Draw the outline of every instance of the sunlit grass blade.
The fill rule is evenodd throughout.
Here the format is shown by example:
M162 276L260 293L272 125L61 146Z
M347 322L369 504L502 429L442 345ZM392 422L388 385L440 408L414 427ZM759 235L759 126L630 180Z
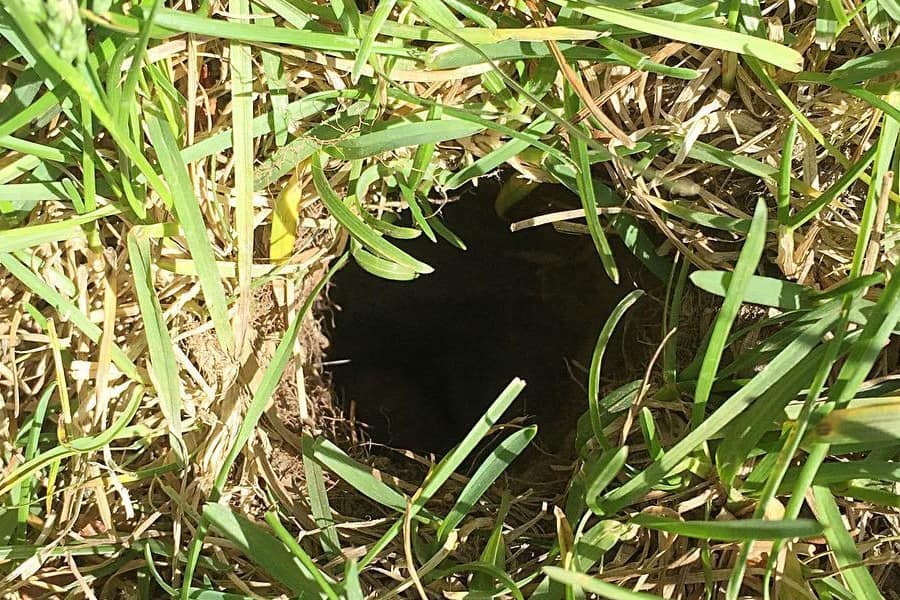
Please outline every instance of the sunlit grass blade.
M803 58L798 52L789 47L764 39L728 30L679 22L667 21L636 12L570 0L550 0L555 4L606 22L647 34L689 43L694 43L730 52L749 55L784 69L795 72L801 69Z
M269 531L232 511L229 507L212 502L206 504L203 509L204 516L215 530L235 545L238 550L296 594L313 597L318 597L323 591L305 565L293 555L289 549Z
M49 223L5 230L0 230L0 253L7 253L25 249L42 244L83 237L82 226L110 216L119 214L119 209L113 205L107 205L92 212Z
M371 18L364 27L364 34L361 39L360 48L356 56L350 75L351 83L356 84L360 77L363 67L368 63L372 50L373 45L384 23L388 18L396 3L396 0L380 0Z
M619 280L619 273L610 247L597 212L597 202L595 197L590 164L588 156L587 145L581 137L571 137L569 141L570 150L573 162L576 166L576 179L579 197L584 210L588 229L606 273L613 283L617 284ZM566 94L567 115L571 120L578 111L580 104L579 99L574 90L570 86Z
M805 286L787 280L770 277L751 275L747 281L742 300L744 302L789 310L794 310L810 306L815 291ZM722 297L726 297L733 276L732 272L707 270L698 270L690 274L690 280L697 287L709 293Z
M427 274L433 272L433 268L428 265L417 260L388 242L370 228L339 199L324 174L322 152L317 152L313 155L312 168L313 180L322 201L335 219L363 244L384 257L417 273Z
M513 433L499 444L484 461L460 493L453 507L438 528L437 537L438 541L445 540L450 531L455 528L475 505L481 497L494 482L522 452L529 444L537 433L537 426L532 426Z
M696 428L704 421L707 404L730 330L743 301L745 291L758 264L765 244L767 210L764 202L759 200L756 207L751 227L732 276L730 280L724 302L717 315L705 353L695 391L692 418L692 426Z
M400 148L434 143L466 137L481 132L485 128L479 124L453 118L417 122L397 122L362 134L357 137L349 137L337 141L334 145L324 147L329 154L345 160L351 160L365 158Z
M322 592L331 600L338 600L338 596L334 589L323 573L308 554L304 551L300 545L283 525L274 511L268 511L265 516L266 521L273 530L280 541L289 549L296 559L300 561Z
M599 44L611 52L615 57L636 70L650 72L679 79L693 80L700 76L700 72L694 69L667 66L654 61L645 54L612 37L603 37L598 40Z
M139 231L133 230L128 236L127 242L131 267L150 357L150 370L151 380L157 392L160 408L168 425L173 449L181 461L187 460L187 452L182 436L181 418L182 394L178 367L167 325L157 297L151 270L150 240Z
M644 514L631 518L631 523L651 529L673 533L686 537L711 540L727 541L766 540L800 538L818 536L826 529L819 522L810 519L782 520L747 519L720 521L683 521Z
M869 402L862 406L834 410L817 423L805 443L854 444L875 444L894 441L900 446L900 440L897 435L900 430L900 400L885 399Z
M161 168L172 188L173 196L173 207L182 229L197 270L209 313L215 328L218 340L226 352L231 353L235 346L234 335L229 317L228 306L224 288L215 264L215 256L207 235L207 229L185 167L181 162L177 143L164 116L148 105L144 110L148 133L156 151Z
M235 203L233 235L236 239L238 282L236 309L233 321L234 325L235 357L243 353L250 325L252 302L251 291L253 256L254 217L253 198L253 166L254 150L252 126L253 114L253 66L250 46L233 40L230 46L230 86L232 102L234 177L234 187ZM230 0L230 12L239 17L250 14L250 0Z
M859 553L854 542L846 528L839 509L831 493L827 488L819 486L812 486L812 495L815 500L814 511L821 522L826 526L825 533L831 552L832 559L841 575L856 598L863 600L879 600L883 598L867 567L862 563Z
M460 443L451 450L431 471L407 510L408 518L415 518L423 509L427 503L440 489L497 423L525 386L525 381L515 377L493 402ZM370 549L361 562L361 567L368 565L400 532L403 521L399 519Z
M328 440L319 437L311 446L310 456L321 465L342 479L363 495L384 506L402 512L406 510L407 504L407 498L401 493L393 489L372 473L371 469L353 459Z
M576 588L612 600L662 600L659 596L643 592L632 591L604 581L597 579L586 574L551 566L543 568L543 572L553 580L561 583L570 588Z

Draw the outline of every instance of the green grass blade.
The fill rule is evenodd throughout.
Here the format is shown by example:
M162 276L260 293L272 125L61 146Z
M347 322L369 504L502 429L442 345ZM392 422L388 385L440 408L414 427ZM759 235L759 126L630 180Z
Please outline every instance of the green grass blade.
M610 449L605 452L592 464L588 464L585 476L586 485L585 496L585 502L595 514L602 514L602 509L597 501L600 495L616 477L625 465L628 455L629 449L627 445L614 450Z
M663 600L658 596L643 592L637 592L625 589L610 583L602 581L585 574L571 571L558 567L549 566L542 569L544 573L553 580L561 583L571 588L576 588L612 600Z
M385 127L380 127L369 133L364 133L360 136L342 139L333 145L325 147L327 153L342 160L353 160L366 158L405 147L439 143L444 141L468 137L483 131L484 127L479 124L453 118L445 118L440 120L432 120L420 122L403 122L393 123Z
M569 0L550 0L555 4L602 21L651 35L693 44L697 44L739 54L753 56L763 61L793 72L799 72L804 58L797 52L789 47L764 39L728 30L679 22L668 21L635 12Z
M361 39L360 48L357 54L352 67L350 76L352 84L357 84L363 69L369 60L375 40L380 32L382 27L396 4L396 0L380 0L371 18L365 26L365 33Z
M313 181L321 199L331 214L343 226L357 239L363 244L379 254L383 257L418 273L426 274L433 272L433 268L428 265L417 260L388 242L370 228L339 199L324 174L322 151L313 154L312 167Z
M764 201L758 200L751 227L730 281L724 302L717 315L703 360L694 396L692 419L692 427L696 428L705 420L706 407L732 325L742 303L746 289L762 255L765 241L767 210Z
M196 266L204 297L221 346L228 353L233 353L235 345L234 335L228 313L228 304L222 282L215 264L215 256L207 235L207 229L185 167L181 160L176 140L163 115L151 107L145 107L144 114L148 132L163 171L172 188L174 209Z
M156 292L151 270L150 240L140 232L133 230L127 237L128 254L132 270L135 288L150 356L150 377L158 396L159 406L168 425L173 450L181 461L186 461L187 453L182 436L181 418L182 396L179 374L172 342Z
M645 54L612 37L603 37L598 40L599 44L608 50L622 62L636 70L655 73L678 79L693 80L700 76L700 72L694 69L687 68L671 67L654 61Z
M810 307L815 291L805 286L790 281L762 276L750 275L741 301L788 310L793 310ZM709 293L725 298L733 276L732 272L705 270L692 272L689 277L692 283L699 288Z
M683 521L644 514L631 518L631 523L646 528L673 533L681 536L700 539L723 541L743 541L787 539L819 536L825 529L819 522L809 519L783 520L748 519L724 521Z
M827 488L820 486L812 486L812 494L815 500L814 511L821 522L826 526L825 537L832 552L831 556L840 573L855 597L861 600L882 600L882 596L866 565L861 563L860 555L850 535L847 531L839 509L831 493Z
M642 290L634 290L624 297L609 315L599 335L593 351L589 372L588 393L588 400L590 420L594 436L602 446L607 447L608 443L604 434L601 419L601 409L599 400L600 384L600 373L604 352L618 323L630 307L645 294Z
M436 535L438 542L442 543L453 529L457 527L482 496L497 479L532 441L537 432L537 426L531 426L511 434L498 445L481 465L465 486L445 519L441 522Z
M265 516L265 520L273 530L279 539L304 566L318 586L330 600L338 600L337 594L323 573L310 557L283 525L274 511L268 511Z
M829 79L836 83L847 84L855 84L870 80L887 74L896 72L898 61L900 61L900 47L892 47L847 61L831 72Z
M310 456L323 467L335 474L359 492L377 503L402 513L407 509L407 499L405 495L393 489L373 474L371 469L353 459L328 440L320 437L312 444Z
M325 595L307 568L292 553L284 544L264 528L237 514L226 506L211 502L204 505L203 514L213 528L235 545L239 551L293 592L304 597L319 598Z
M82 226L106 217L119 214L120 210L112 205L107 205L94 211L54 222L5 230L0 230L0 253L8 253L29 248L37 245L84 237Z
M325 553L340 554L341 546L335 524L334 516L329 503L324 475L321 465L314 458L315 441L309 434L304 434L301 441L301 450L303 458L303 467L307 489L308 499L313 520L322 532L318 538Z
M253 198L253 169L254 151L252 125L253 115L253 74L251 50L249 45L233 40L230 45L230 86L232 97L232 108L235 210L233 235L236 239L238 282L237 309L234 321L234 335L236 340L246 340L250 325L252 305L251 291L253 256L254 219ZM250 15L250 0L230 0L230 10L233 15ZM243 353L243 342L239 341L234 349L237 357Z
M597 203L592 179L590 162L586 143L582 137L571 136L569 142L573 162L576 166L576 179L578 194L584 211L589 232L607 275L614 284L619 284L619 275L617 266L597 212ZM569 118L573 119L578 111L580 104L579 98L571 86L567 86L566 112Z

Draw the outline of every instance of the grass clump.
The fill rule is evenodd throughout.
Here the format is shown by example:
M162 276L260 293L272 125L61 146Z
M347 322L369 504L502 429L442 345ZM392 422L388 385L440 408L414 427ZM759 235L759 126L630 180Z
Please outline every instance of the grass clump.
M0 11L0 452L0 589L10 597L156 598L361 597L856 598L891 597L900 584L896 563L900 402L896 385L900 281L897 267L899 93L896 2L730 2L382 0L370 4L319 0L144 1L2 0ZM565 186L580 196L580 207L514 223L513 230L543 224L591 237L608 279L621 278L609 238L615 235L668 289L656 356L636 373L616 373L614 390L600 384L610 333L642 295L627 295L598 336L573 458L563 476L540 464L517 486L509 466L533 444L535 426L507 427L503 417L526 383L514 379L453 450L436 462L412 454L384 467L351 450L356 432L331 401L322 364L321 293L332 274L351 258L372 275L401 281L427 276L434 268L403 249L403 240L423 235L438 244L466 245L441 219L438 199L501 169L508 175L496 207L503 213L543 181ZM691 304L699 293L722 298L706 332Z

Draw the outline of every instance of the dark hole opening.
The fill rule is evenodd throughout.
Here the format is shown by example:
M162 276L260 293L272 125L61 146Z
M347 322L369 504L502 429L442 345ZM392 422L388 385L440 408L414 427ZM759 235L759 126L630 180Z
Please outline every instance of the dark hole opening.
M552 452L564 451L570 445L578 416L586 410L586 373L599 330L618 301L633 288L640 267L611 236L623 283L616 286L606 277L590 236L559 233L549 225L511 233L509 221L579 206L578 199L558 186L540 186L504 220L493 211L497 185L483 185L442 206L440 214L446 225L467 243L464 252L439 238L436 245L424 237L393 243L436 268L434 273L409 282L383 281L351 263L335 277L331 297L338 306L330 351L334 388L345 409L353 408L357 419L367 425L373 442L421 452L444 453L460 441L507 383L515 376L525 379L527 387L505 417L522 417L539 426L537 444ZM613 340L604 357L604 373L621 368L623 338Z

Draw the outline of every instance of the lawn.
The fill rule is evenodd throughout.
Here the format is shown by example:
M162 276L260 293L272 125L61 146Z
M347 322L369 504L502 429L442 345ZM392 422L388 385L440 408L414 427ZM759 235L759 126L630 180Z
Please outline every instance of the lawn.
M895 0L789 2L675 0L0 0L0 593L8 598L335 598L892 599L900 594L900 252L900 152L900 4ZM566 363L576 387L576 416L552 431L566 450L547 457L538 424L519 415L525 379L479 392L482 411L446 453L372 450L371 433L332 384L332 278L351 267L416 293L441 270L411 249L420 241L451 247L465 263L468 240L444 215L446 205L476 193L494 211L472 211L471 219L504 218L513 238L539 227L586 242L592 266L553 280L558 288L596 289L602 314L567 316L589 345L583 364ZM428 375L399 369L372 387L375 402ZM506 324L521 349L545 344ZM541 194L575 200L541 210ZM622 330L628 343L647 350L620 358ZM347 289L350 304L375 300ZM383 364L408 364L399 350Z

